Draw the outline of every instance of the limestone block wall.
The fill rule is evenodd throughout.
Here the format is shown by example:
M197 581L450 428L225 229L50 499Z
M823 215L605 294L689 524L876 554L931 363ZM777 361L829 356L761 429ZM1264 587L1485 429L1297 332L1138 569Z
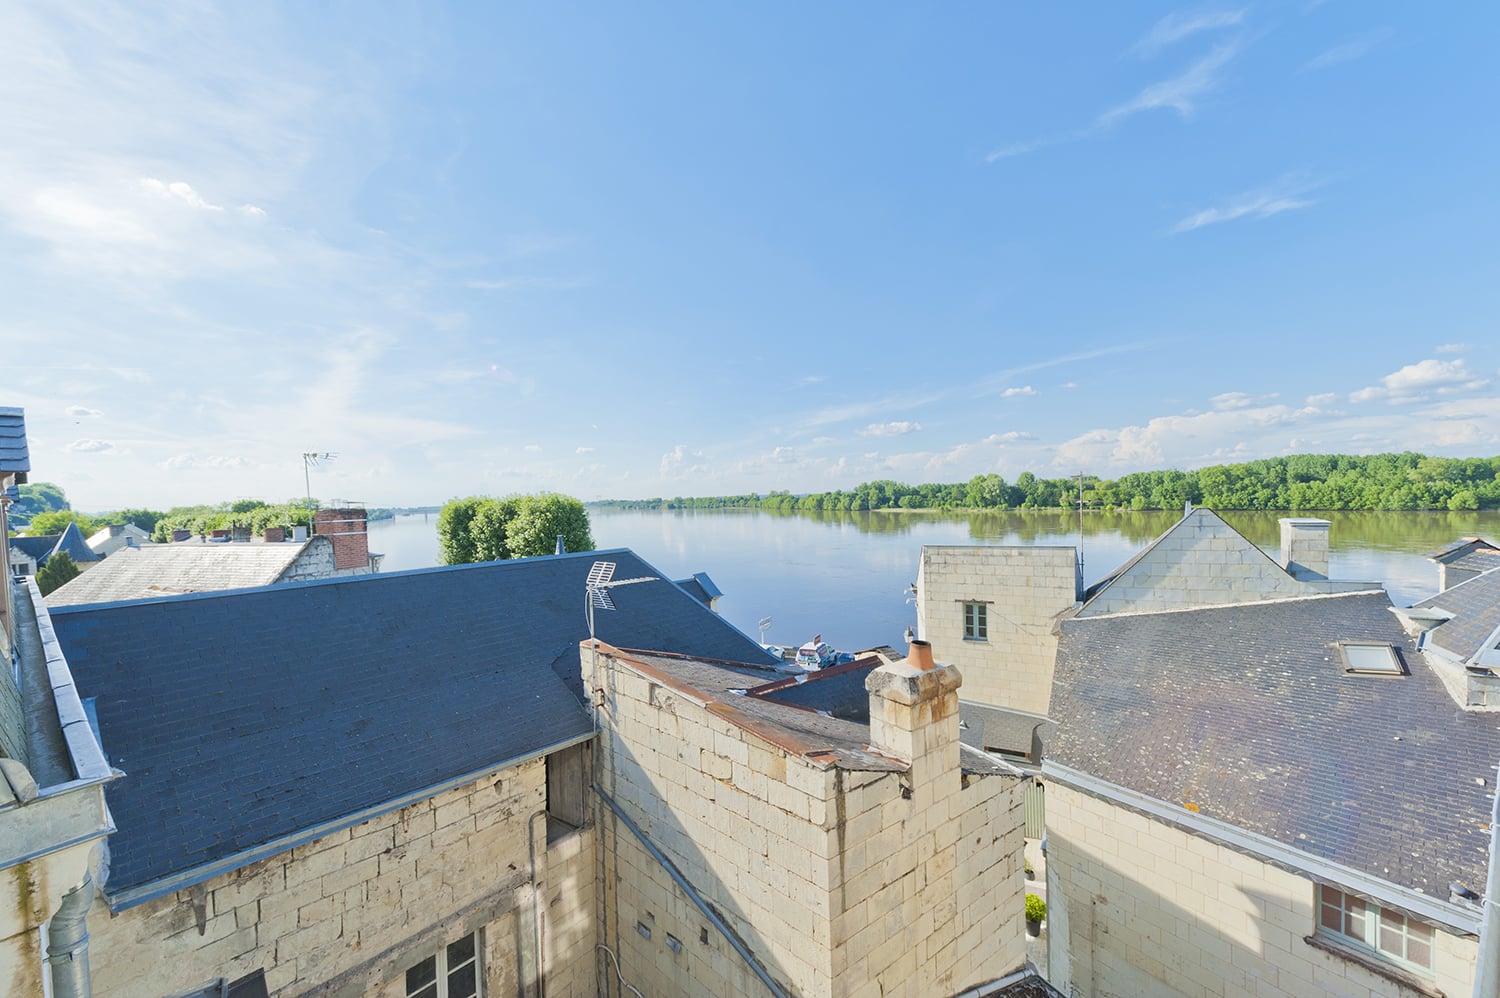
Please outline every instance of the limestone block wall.
M1194 510L1094 598L1078 615L1089 616L1120 612L1167 609L1177 607L1227 604L1259 599L1308 595L1360 588L1355 586L1300 581L1287 574L1275 561L1209 510Z
M292 561L277 580L279 582L295 582L328 578L336 575L333 544L328 538L314 537Z
M961 697L966 701L1042 714L1048 710L1057 642L1053 629L1057 615L1073 606L1078 596L1078 565L1073 547L989 546L924 546L920 555L917 605L920 637L932 643L937 660L958 666L965 679ZM963 605L966 601L987 603L988 640L965 640L963 633Z
M1316 882L1052 781L1047 791L1049 980L1067 995L1211 995L1301 998L1312 993L1364 998L1415 993L1359 964L1303 942L1317 926ZM1472 993L1477 941L1438 930L1433 985L1448 996Z
M566 982L593 977L592 828L577 832L546 851L544 819L528 820L545 804L545 762L537 760L341 831L199 885L111 915L101 901L89 917L95 995L157 998L264 968L270 994L348 996L400 994L405 970L442 946L482 929L489 994L515 994L519 980L534 981L535 949L528 835L537 835L548 973Z
M611 669L597 764L601 786L723 917L779 983L798 996L949 995L1017 969L1024 961L1021 780L1002 776L951 781L951 790L938 794L913 786L906 772L854 772L820 766L734 723L690 694L615 664ZM606 811L601 818L601 940L617 952L625 980L648 995L764 996L768 990L622 822Z

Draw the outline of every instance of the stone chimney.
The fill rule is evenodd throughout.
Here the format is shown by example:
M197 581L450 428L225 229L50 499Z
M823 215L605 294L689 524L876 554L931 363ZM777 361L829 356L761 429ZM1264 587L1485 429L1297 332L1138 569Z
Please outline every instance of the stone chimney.
M314 513L315 534L329 536L333 543L336 570L366 569L370 567L367 526L367 511L362 508L320 509Z
M870 745L875 751L910 762L913 794L920 800L935 801L960 788L959 750L960 746L958 692L963 680L956 667L935 663L929 642L918 640L911 642L908 658L872 670L865 683L870 701Z
M1283 518L1279 520L1280 526L1280 553L1279 564L1296 579L1306 581L1327 580L1329 567L1329 521L1315 518Z

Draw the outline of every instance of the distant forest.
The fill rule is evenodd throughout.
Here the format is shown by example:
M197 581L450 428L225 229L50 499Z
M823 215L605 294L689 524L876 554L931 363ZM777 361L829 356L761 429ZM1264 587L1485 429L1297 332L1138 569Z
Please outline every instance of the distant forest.
M1471 510L1500 508L1500 458L1442 458L1407 452L1366 456L1340 455L1299 455L1208 467L1192 471L1165 470L1128 474L1114 480L1085 475L1082 479L1082 498L1085 508L1103 510L1177 510L1187 502L1221 510L1333 511L1338 510ZM852 490L796 495L786 491L732 496L661 498L596 502L589 505L627 509L707 509L732 507L816 511L1014 509L1075 509L1079 499L1078 477L1043 479L1028 471L1011 483L997 474L979 475L966 482L911 485L890 480L863 483Z

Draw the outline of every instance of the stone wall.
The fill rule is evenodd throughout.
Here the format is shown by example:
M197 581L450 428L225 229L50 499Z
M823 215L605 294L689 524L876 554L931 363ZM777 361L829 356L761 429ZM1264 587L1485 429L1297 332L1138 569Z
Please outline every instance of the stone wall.
M544 818L531 819L545 804L545 762L536 760L301 846L210 881L111 915L100 902L89 919L95 995L158 998L263 968L272 995L328 995L400 994L405 971L438 948L482 929L488 995L516 994L520 981L534 982L535 944L528 836L536 835L549 978L564 981L560 993L593 976L593 829L575 831L547 850Z
M1067 995L1212 995L1301 998L1312 993L1365 998L1419 994L1359 964L1304 942L1317 925L1315 882L1053 781L1047 789L1049 980ZM1471 994L1477 942L1438 930L1433 987L1450 996Z
M937 660L958 666L964 677L963 701L1046 715L1049 705L1057 639L1054 629L1057 616L1075 605L1078 592L1078 565L1073 547L923 546L919 566L917 603L920 637L932 643ZM965 640L963 606L966 601L987 604L988 640Z
M798 996L949 995L1015 970L1024 962L1021 779L1007 776L951 778L951 788L915 787L906 771L850 771L811 761L732 721L694 691L668 683L612 656L600 656L608 677L598 764L601 786L698 892L716 909L774 979ZM601 810L601 940L617 952L625 981L647 994L765 995L766 987L621 820Z

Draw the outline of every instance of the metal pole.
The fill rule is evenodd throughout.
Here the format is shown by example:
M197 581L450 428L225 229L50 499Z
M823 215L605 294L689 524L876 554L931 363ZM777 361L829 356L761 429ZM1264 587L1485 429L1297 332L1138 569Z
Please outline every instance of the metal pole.
M1500 813L1500 788L1496 789L1492 811L1488 874L1483 902L1483 916L1480 929L1474 991L1475 998L1496 998L1500 993L1500 866L1497 862L1497 855L1500 851Z

